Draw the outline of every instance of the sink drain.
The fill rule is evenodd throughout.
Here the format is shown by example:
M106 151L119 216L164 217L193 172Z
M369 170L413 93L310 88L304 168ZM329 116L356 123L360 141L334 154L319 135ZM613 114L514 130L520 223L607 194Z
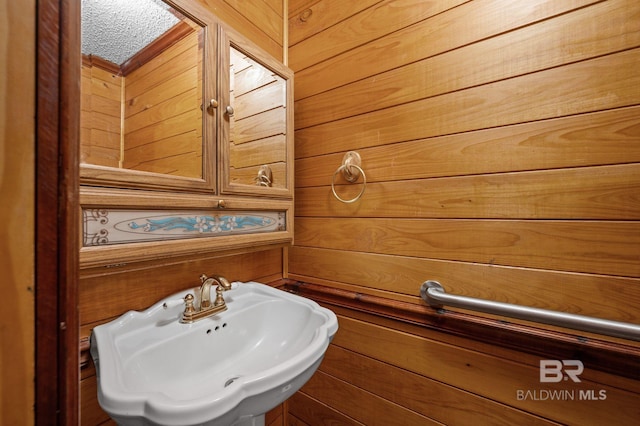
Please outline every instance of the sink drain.
M235 376L237 377L233 377L227 380L224 385L225 388L232 384L233 382L237 380L240 376Z

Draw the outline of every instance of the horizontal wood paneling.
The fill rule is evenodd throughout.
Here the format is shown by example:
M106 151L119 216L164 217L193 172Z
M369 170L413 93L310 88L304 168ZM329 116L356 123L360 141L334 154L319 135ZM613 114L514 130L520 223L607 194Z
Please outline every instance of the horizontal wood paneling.
M318 370L304 387L303 393L322 401L349 417L365 425L388 425L393 426L420 425L434 425L439 424L426 416L421 415L364 390L347 382L341 381Z
M419 292L421 284L427 280L438 280L448 292L465 296L491 300L507 303L516 303L523 298L530 306L626 322L640 322L636 309L640 302L640 280L636 278L615 277L581 273L568 273L560 271L493 265L489 267L480 263L442 260L340 250L302 247L296 246L291 251L289 266L294 275L323 282L357 286L357 291L423 305ZM305 276L297 275L304 270ZM599 295L594 301L593 294Z
M456 5L464 2L466 0L440 0L428 2L423 2L412 0L385 0L372 7L361 9L362 5L356 6L350 6L350 12L360 9L357 14L353 14L343 21L325 28L320 36L307 39L290 47L291 67L296 71L304 69L315 63L320 62L366 43L373 38L381 37L404 28L429 17L436 15Z
M282 130L287 128L286 83L280 76L235 49L231 49L231 102L234 112L229 118L229 140L230 170L229 177L232 184L256 185L259 168L264 165L269 166L273 173L271 180L273 186L282 187L286 180L286 167L287 153L285 135Z
M517 389L541 389L537 367L523 362L505 359L503 355L471 351L456 345L442 343L430 337L395 331L372 323L340 315L340 329L333 342L339 349L331 349L320 370L333 373L325 376L315 375L301 391L323 401L331 401L329 405L349 415L351 407L366 403L360 393L364 391L385 394L399 405L427 411L432 418L447 424L464 424L463 419L472 417L480 424L540 424L557 422L566 424L597 425L611 421L613 412L617 423L626 424L639 415L639 408L635 406L636 394L582 377L582 383L564 384L566 390L594 389L606 391L607 400L591 401L587 400L547 401L517 400ZM426 394L407 381L409 377L421 383L446 389L428 389ZM339 394L347 391L352 398L340 401L328 394ZM356 360L355 364L349 364L339 356L347 354ZM449 398L457 399L457 410L446 406L454 401L444 402ZM377 375L365 367L374 365L381 369ZM355 383L362 385L361 391L353 390ZM378 414L377 409L371 406L365 408ZM370 425L386 423L373 420ZM482 398L488 398L500 403L495 404ZM392 392L398 393L394 398L387 395ZM333 374L347 380L338 381ZM399 367L404 371L395 370Z
M289 39L289 46L293 46L335 24L343 21L356 14L381 2L383 0L360 0L356 2L346 2L339 0L289 0L289 27L291 33Z
M253 1L249 2L234 0L197 0L227 24L242 34L271 55L276 59L281 61L285 60L284 51L285 38L284 19L278 12L283 10L284 0Z
M634 221L556 221L488 220L379 219L361 218L312 218L298 217L296 221L296 245L395 255L476 262L492 265L505 265L634 277L640 277L640 227Z
M381 397L445 424L472 424L503 425L548 424L552 423L515 409L501 406L497 403L474 394L463 392L449 385L360 354L333 344L327 352L320 370L327 375L354 385L368 392L380 395ZM304 389L305 393L312 394L312 384ZM397 383L402 383L400 392ZM425 403L426 398L430 403Z
M380 182L439 177L578 167L640 162L640 106L630 107L489 129L474 132L472 137L465 133L416 140L393 144L367 147L358 150L362 158L368 182ZM296 159L296 185L300 187L329 185L334 171L341 163L344 152Z
M282 0L253 0L250 8L241 0L224 0L224 2L233 8L238 14L243 16L251 22L256 23L261 30L274 42L282 46L284 37L283 4Z
M342 51L333 51L330 58L316 58L313 66L303 69L296 65L296 62L302 63L308 57L314 58L313 51L299 51L306 58L298 59L292 50L290 67L296 71L296 98L300 99L396 68L514 30L597 2L597 0L572 0L560 2L547 0L536 0L529 2L524 6L519 2L507 2L500 0L482 0L466 2L438 2L439 4L455 6L444 13L438 14L397 31L385 35L385 27L378 24L380 31L370 33L369 42L358 47ZM326 45L342 45L335 37L348 38L369 25L350 26L350 21L343 21L344 33L325 37L324 31L314 36ZM386 2L388 8L393 6L393 2ZM290 28L293 39L295 35L294 28ZM350 6L357 10L357 6Z
M124 114L123 167L127 169L198 178L202 177L203 158L202 127L202 86L202 54L198 32L194 31L127 75L125 79L123 112Z
M412 2L408 1L346 2L300 0L290 2L290 65L296 72L296 225L295 246L290 252L288 276L357 295L344 306L370 313L371 297L427 310L418 294L421 283L429 278L440 281L449 293L637 323L640 317L640 168L640 84L636 68L640 58L640 6L635 0L533 1L477 0L462 2ZM313 413L379 425L331 394L349 395L354 405L376 412L376 407L366 405L371 394L445 424L495 423L520 424L552 422L571 424L629 423L640 391L637 381L612 374L587 373L584 380L613 391L605 401L517 401L516 386L539 388L538 363L545 353L544 343L535 354L522 345L503 351L499 340L483 346L476 338L463 339L443 321L440 326L445 333L420 332L395 320L382 321L339 308L341 328L334 342L341 355L330 352L318 375L289 408L292 418L313 425ZM332 196L331 183L345 153L354 149L360 154L368 185L359 201L344 205ZM456 314L476 318L477 331L500 328L499 317L457 310ZM352 185L335 175L336 191L343 199L355 197L362 188L363 179ZM594 336L537 324L544 332L588 339ZM522 337L504 321L504 339L514 342ZM602 335L603 345L636 344ZM588 357L578 350L568 358ZM433 382L444 389L427 391ZM417 378L410 386L404 373ZM617 388L630 390L618 396Z
M354 420L324 404L302 392L298 392L289 399L289 426L304 426L317 424L328 425L334 425L355 426L364 424Z
M121 158L121 136L122 132L121 111L121 97L123 78L120 76L83 61L81 76L80 129L80 162L85 163L113 167L119 167Z
M623 220L640 219L640 164L612 166L487 175L375 183L368 183L365 189L367 196L357 207L359 215L367 217L476 218L491 219L497 218L514 219L590 219ZM330 187L301 188L295 201L298 216L351 216L354 209L345 209L333 198ZM354 188L338 188L336 192L355 192ZM407 199L406 192L414 194L415 198ZM354 194L345 194L343 198L352 198Z
M638 393L640 389L640 372L635 368L640 358L640 343L625 339L605 340L597 333L583 333L579 336L569 333L561 327L540 328L540 323L493 315L488 318L479 317L472 311L456 310L446 307L434 309L424 303L406 302L384 297L384 294L372 295L356 286L343 285L339 288L331 287L329 281L324 285L289 279L282 281L282 289L312 299L335 310L337 314L342 314L395 330L432 338L444 343L457 345L472 350L489 353L538 367L539 359L572 359L579 353L581 361L589 368L588 377L592 380Z
M617 50L634 48L640 45L640 33L633 30L640 26L640 3L626 0L614 0L600 3L590 8L567 14L472 44L366 78L298 101L296 112L296 127L302 128L395 105L518 76L537 71L597 57L611 52L612 45ZM446 75L446 78L433 79L433 75Z
M341 151L346 146L356 149L410 140L471 131L558 117L637 105L640 94L640 78L635 68L640 58L640 48L527 75L454 92L447 95L437 96L303 129L296 131L296 157L303 157ZM588 83L604 75L611 77L597 85Z
M146 265L131 268L124 266L117 268L102 268L84 271L81 277L80 300L80 321L82 325L93 323L122 314L128 310L141 310L177 291L198 286L200 282L199 278L201 274L217 274L225 276L231 281L244 281L281 274L282 262L281 248L265 251L259 251L240 255L224 256L209 255L189 260L167 260L160 262L150 262Z

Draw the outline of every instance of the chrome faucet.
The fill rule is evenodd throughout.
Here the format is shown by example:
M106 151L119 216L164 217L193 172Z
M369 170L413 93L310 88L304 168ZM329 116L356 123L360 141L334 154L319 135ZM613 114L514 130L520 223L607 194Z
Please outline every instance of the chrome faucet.
M199 290L199 300L200 302L198 307L194 307L194 296L190 293L186 295L184 299L185 303L185 308L180 321L183 323L190 323L213 315L228 309L222 294L223 292L231 289L231 284L223 277L216 275L208 277L204 274L199 277L202 283ZM212 286L217 284L215 301L211 302L211 290Z

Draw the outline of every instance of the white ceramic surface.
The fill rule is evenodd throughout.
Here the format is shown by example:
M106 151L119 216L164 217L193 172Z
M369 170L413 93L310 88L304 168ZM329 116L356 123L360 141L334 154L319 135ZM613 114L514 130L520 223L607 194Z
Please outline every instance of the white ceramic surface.
M298 390L317 369L331 340L339 327L335 314L312 301L259 283L236 283L224 294L228 310L191 324L180 324L179 318L184 306L180 299L196 289L187 290L160 301L143 312L130 311L114 321L94 328L91 339L91 353L98 373L98 398L101 406L118 424L135 425L229 425L246 423L281 403Z

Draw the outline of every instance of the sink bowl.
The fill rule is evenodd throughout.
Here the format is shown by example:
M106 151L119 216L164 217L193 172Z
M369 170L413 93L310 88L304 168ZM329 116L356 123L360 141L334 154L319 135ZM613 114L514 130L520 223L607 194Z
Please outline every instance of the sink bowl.
M228 310L190 324L179 323L179 318L184 308L183 297L196 289L187 290L162 300L143 312L131 311L109 323L95 327L91 337L91 354L96 366L98 381L98 400L101 406L117 423L125 425L264 425L264 413L280 404L298 390L316 371L338 326L335 314L310 300L256 282L242 283L234 282L231 289L224 294Z

